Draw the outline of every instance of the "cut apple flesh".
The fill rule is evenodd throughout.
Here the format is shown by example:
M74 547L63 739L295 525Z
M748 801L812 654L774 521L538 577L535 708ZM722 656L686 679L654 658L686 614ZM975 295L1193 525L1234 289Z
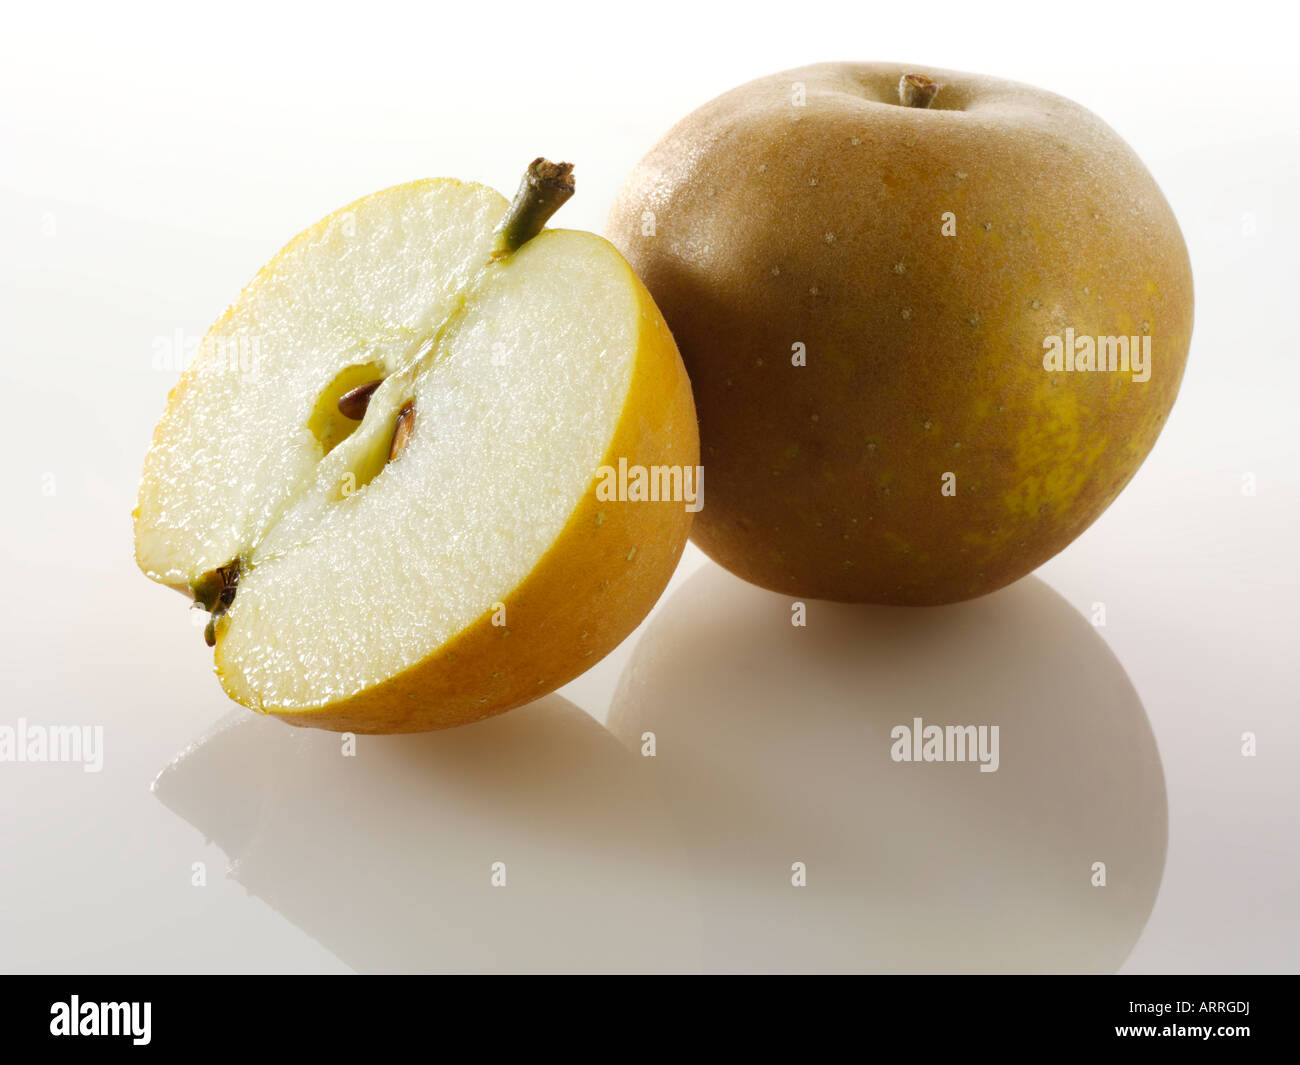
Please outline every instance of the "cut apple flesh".
M412 361L420 345L448 318L492 250L494 226L506 209L505 199L490 189L448 181L431 181L391 189L336 213L297 237L263 270L206 336L194 363L178 385L158 427L141 482L136 533L138 559L151 577L179 585L228 562L261 538L291 498L312 477L323 452L313 416L329 402L323 396L349 367L381 367L387 374Z
M560 532L602 462L631 374L638 332L637 313L598 237L550 230L490 270L473 297L447 326L435 347L409 370L391 376L375 391L359 429L318 463L313 477L260 543L245 550L248 561L218 654L223 674L239 700L269 699L280 705L308 705L366 687L411 666L427 651L463 628L528 574ZM393 461L388 460L398 409L413 399L416 420L406 445Z
M653 357L665 382L683 370L651 301L615 249L594 234L548 229L499 261L493 257L494 231L508 204L492 189L432 180L387 190L342 211L300 236L256 279L206 339L200 357L175 390L146 462L136 516L137 558L148 574L167 584L194 587L237 560L238 584L216 625L218 674L231 697L257 709L287 711L325 708L408 673L520 588L562 537L625 422L640 358ZM680 441L678 460L696 461L690 392L651 401L679 424L650 426L646 442ZM377 379L360 422L338 412L340 397ZM490 713L503 698L501 686L476 700ZM684 538L687 523L674 516L664 536ZM231 348L252 354L236 367ZM396 727L438 727L420 723L418 715Z

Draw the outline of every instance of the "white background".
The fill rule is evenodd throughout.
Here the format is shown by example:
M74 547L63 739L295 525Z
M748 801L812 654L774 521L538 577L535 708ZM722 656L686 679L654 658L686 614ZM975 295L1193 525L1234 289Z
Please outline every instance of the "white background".
M0 43L0 412L4 449L0 662L6 683L0 720L105 725L106 769L0 764L0 970L345 970L332 952L223 875L224 855L148 792L152 777L229 708L180 599L134 572L129 517L141 460L174 375L152 368L158 343L197 338L265 261L297 231L358 196L414 177L450 175L512 191L522 165L537 154L576 161L580 192L558 222L599 231L625 173L672 123L719 92L762 74L823 60L890 60L998 75L1068 95L1105 118L1145 159L1180 219L1192 257L1198 309L1183 393L1153 454L1123 495L1085 535L1038 573L1082 613L1106 603L1105 638L1138 690L1158 742L1169 802L1169 851L1157 905L1125 967L1129 971L1295 971L1300 965L1298 561L1296 252L1300 141L1290 5L819 3L381 4L360 5L10 5ZM565 693L600 719L632 640ZM206 890L189 887L194 860L213 870ZM1258 734L1258 757L1240 756L1242 732ZM692 547L679 574L704 564Z

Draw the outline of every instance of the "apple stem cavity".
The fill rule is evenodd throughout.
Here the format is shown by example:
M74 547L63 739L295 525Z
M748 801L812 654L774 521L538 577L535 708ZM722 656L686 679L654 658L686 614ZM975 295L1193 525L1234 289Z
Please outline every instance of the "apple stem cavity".
M930 106L939 89L938 83L923 74L908 73L900 77L899 90L900 103L904 106L924 109Z
M553 163L539 156L529 166L524 174L515 197L497 230L498 238L492 259L498 259L515 251L542 231L549 219L574 193L573 165L569 163Z
M339 412L349 419L357 421L362 420L366 412L370 399L375 390L382 384L382 379L377 379L349 391L339 398L337 405Z

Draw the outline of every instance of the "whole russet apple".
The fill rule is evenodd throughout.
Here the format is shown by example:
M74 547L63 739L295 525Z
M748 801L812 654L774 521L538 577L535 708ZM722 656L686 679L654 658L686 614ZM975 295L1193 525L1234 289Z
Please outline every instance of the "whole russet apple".
M606 233L640 274L671 328L692 381L710 492L691 534L706 554L749 581L783 593L840 600L923 605L959 601L996 590L1033 570L1086 530L1126 485L1154 444L1178 392L1192 332L1193 278L1176 218L1147 169L1113 130L1083 107L1043 90L984 76L895 64L830 63L784 72L746 84L710 102L675 126L635 169L609 217Z

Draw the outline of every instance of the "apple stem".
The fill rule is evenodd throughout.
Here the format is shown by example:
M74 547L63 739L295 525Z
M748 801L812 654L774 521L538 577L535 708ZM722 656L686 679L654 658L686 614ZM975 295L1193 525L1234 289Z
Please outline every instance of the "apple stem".
M541 232L550 218L574 193L573 165L568 163L553 163L539 156L527 168L511 206L497 229L498 238L492 259L500 258L513 252Z
M899 89L900 103L904 106L924 109L929 107L939 89L938 85L933 79L921 74L905 74L900 78Z

